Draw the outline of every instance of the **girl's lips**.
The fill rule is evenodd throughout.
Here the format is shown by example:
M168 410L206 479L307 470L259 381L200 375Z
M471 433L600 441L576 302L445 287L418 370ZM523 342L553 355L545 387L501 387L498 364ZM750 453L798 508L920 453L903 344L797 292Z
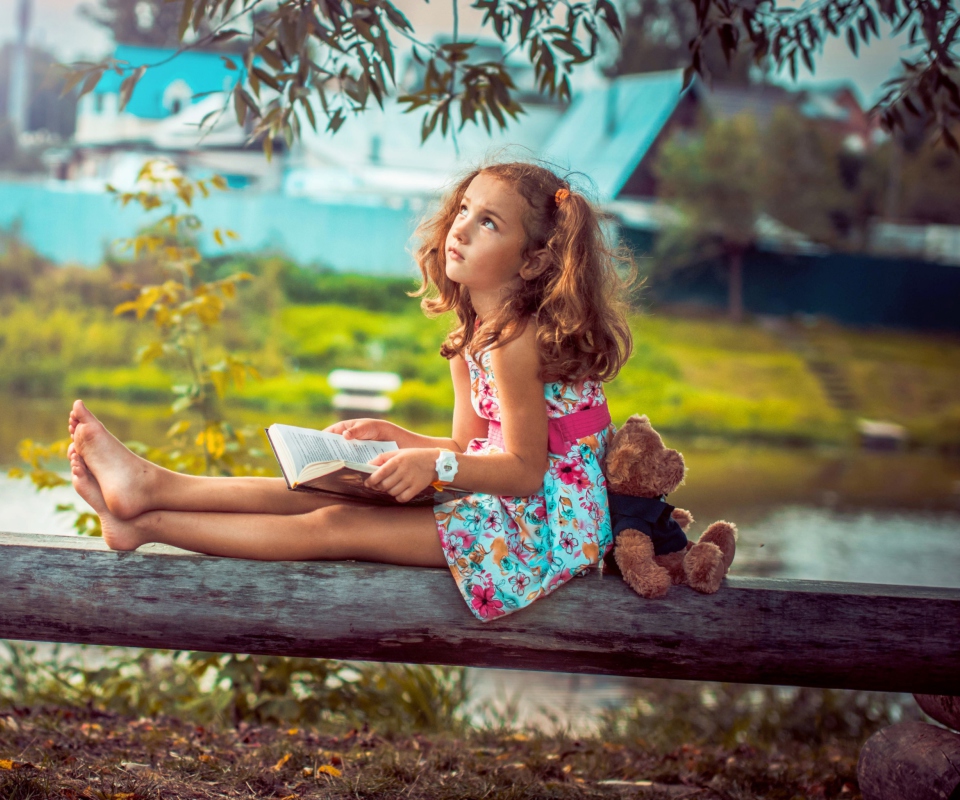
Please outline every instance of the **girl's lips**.
M455 260L463 261L463 257L461 253L454 247L447 248L447 253Z

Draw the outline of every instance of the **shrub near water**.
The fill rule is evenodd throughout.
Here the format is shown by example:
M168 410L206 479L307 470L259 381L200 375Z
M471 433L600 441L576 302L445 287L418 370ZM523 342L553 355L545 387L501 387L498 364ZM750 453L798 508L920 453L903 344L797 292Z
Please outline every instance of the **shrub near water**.
M110 313L100 309L72 310L60 307L46 312L21 301L0 316L0 390L27 396L59 396L64 392L67 373L94 364L108 369L128 365L142 337L127 324L112 317Z

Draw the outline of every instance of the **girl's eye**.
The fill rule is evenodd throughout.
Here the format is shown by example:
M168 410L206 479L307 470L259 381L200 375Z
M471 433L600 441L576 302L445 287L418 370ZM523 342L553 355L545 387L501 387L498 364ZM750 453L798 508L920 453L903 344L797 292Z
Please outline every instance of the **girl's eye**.
M460 213L461 215L465 215L467 209L465 205L461 205L459 214Z
M496 230L496 226L493 220L489 218L484 218L481 223L481 225L489 225L489 229Z

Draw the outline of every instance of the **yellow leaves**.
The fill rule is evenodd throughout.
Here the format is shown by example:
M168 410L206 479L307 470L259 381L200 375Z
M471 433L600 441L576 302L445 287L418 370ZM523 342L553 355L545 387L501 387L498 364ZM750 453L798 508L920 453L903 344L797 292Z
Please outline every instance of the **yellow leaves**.
M180 420L173 424L168 430L166 434L167 438L174 438L183 434L186 433L189 428L191 423L187 420Z
M0 770L9 771L26 768L35 768L35 765L28 762L22 762L5 759L0 759Z
M218 396L222 398L225 393L227 385L228 377L225 369L211 368L209 373L211 381Z
M244 385L247 372L248 365L231 357L227 361L231 377L238 389L242 389Z
M228 238L232 240L238 240L240 237L234 230L215 228L212 233L214 239L220 247L224 246L225 238Z
M223 456L226 448L226 438L219 424L214 423L209 425L202 431L198 435L195 442L198 446L202 446L207 453L214 459L218 459Z
M331 765L323 765L316 768L316 775L323 774L328 775L332 777L342 777L342 771Z
M138 349L135 358L138 364L147 364L163 355L164 351L162 343L158 341L155 341Z
M193 298L179 306L178 311L184 316L195 315L205 326L212 326L218 322L225 306L223 299L217 295L210 293L210 284L203 284L195 290Z
M210 178L210 182L218 189L222 191L226 191L228 187L227 180L217 173Z
M278 760L278 761L272 768L273 771L280 771L283 767L291 758L291 754L287 753Z
M160 285L150 285L142 287L138 296L135 300L125 302L118 305L114 308L114 314L118 316L131 311L135 312L138 320L142 320L152 309L156 311L164 308L168 309L170 305L177 303L186 291L185 286L180 282L169 280Z
M8 475L13 478L23 478L28 477L37 489L47 489L65 485L68 481L55 472L46 468L45 462L51 459L66 459L70 439L57 440L49 445L40 444L26 438L18 444L18 454L22 461L30 466L29 471L19 468L15 468L9 471Z

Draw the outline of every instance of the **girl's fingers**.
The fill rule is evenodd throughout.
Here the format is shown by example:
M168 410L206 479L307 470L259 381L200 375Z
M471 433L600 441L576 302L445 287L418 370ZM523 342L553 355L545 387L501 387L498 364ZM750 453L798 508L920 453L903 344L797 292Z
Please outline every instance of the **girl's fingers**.
M381 466L387 463L398 455L402 451L390 451L378 454L374 458L367 462L369 465L376 466Z
M395 496L398 487L405 483L403 477L394 471L388 474L387 474L379 481L378 488L383 491L386 491Z
M384 479L395 472L396 468L396 464L391 464L389 459L382 460L382 457L388 454L381 454L369 462L372 466L377 466L379 467L367 480L368 485L380 488Z

